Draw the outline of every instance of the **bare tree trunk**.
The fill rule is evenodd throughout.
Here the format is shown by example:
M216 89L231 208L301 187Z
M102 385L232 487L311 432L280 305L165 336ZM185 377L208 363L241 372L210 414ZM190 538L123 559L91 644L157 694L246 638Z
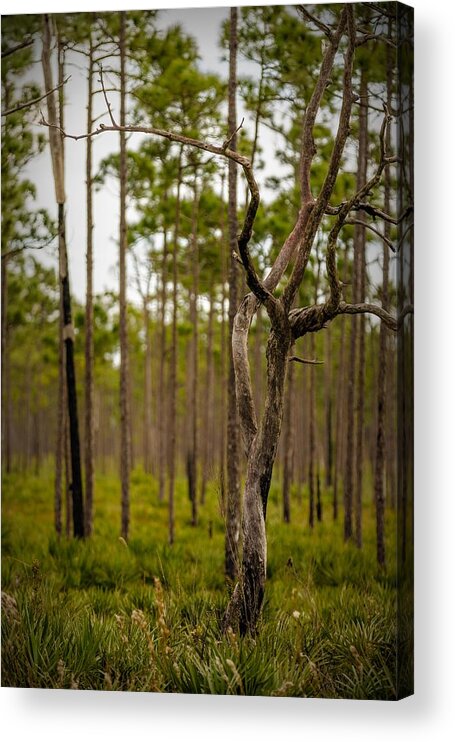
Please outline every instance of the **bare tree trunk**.
M128 326L127 321L126 289L127 285L126 268L127 236L126 211L127 183L127 168L126 135L124 131L120 131L120 199L119 254L120 280L119 294L120 316L120 432L121 442L120 463L121 485L121 535L127 541L129 530L129 482L131 446L130 439L129 396ZM124 11L120 15L120 35L119 39L120 61L120 126L125 126L126 120L126 72L125 68L126 60L126 15Z
M294 439L295 435L294 426L294 386L293 381L294 371L293 364L291 364L288 372L287 381L287 389L285 405L284 422L284 457L283 480L283 518L285 523L290 523L291 518L290 495L290 489L292 481L293 462L294 454Z
M355 540L358 548L362 547L362 498L364 455L365 396L365 316L361 315L358 322L358 344L357 395L356 414L357 419L356 436L356 470L355 493ZM359 119L359 153L357 187L361 187L365 184L367 177L368 155L368 89L366 72L362 68L360 84L360 97L361 101ZM366 235L365 228L357 223L358 237L358 272L357 303L365 302L366 285Z
M64 429L65 423L65 356L64 358L65 348L63 338L63 300L62 285L60 281L59 287L58 358L58 374L57 407L56 444L55 459L54 505L54 522L57 535L60 536L62 531L62 487L63 465L65 453L65 433Z
M315 427L315 379L314 375L315 371L314 367L310 365L309 372L309 449L308 472L309 502L309 525L312 530L314 526L315 504L315 478L314 471L315 465L316 443L315 438L316 434ZM313 359L315 354L315 340L314 333L310 334L310 358Z
M385 494L384 479L386 444L385 430L386 418L386 384L387 362L387 338L388 332L385 324L381 323L379 334L377 413L376 451L374 477L374 492L376 511L376 535L377 557L378 564L384 565L386 560L384 527L385 513ZM381 305L387 311L389 307L389 247L384 241L383 246L383 255ZM387 45L387 105L390 110L392 101L393 67L393 57L390 47ZM390 213L391 199L391 181L390 166L387 165L384 172L384 209L386 213ZM385 237L390 239L390 224L385 221L384 232ZM386 148L390 153L391 147L390 129L386 136ZM389 20L389 34L390 36L391 25Z
M203 428L205 432L204 458L203 459L201 485L201 493L200 498L201 504L205 504L206 489L209 476L209 471L213 442L213 425L214 403L213 393L214 385L213 344L214 304L214 298L211 290L209 300L209 310L207 332L206 365L206 385L204 397L205 401L204 412L204 421Z
M324 337L325 341L324 366L325 373L324 376L325 398L325 438L326 442L325 449L325 486L328 490L333 484L333 442L332 419L333 404L332 389L332 377L333 373L332 364L331 341L331 333L329 327L325 333Z
M166 400L165 367L166 361L166 317L167 295L167 263L168 255L167 230L165 224L163 234L163 248L161 274L160 318L160 346L159 369L159 385L160 393L158 399L159 435L159 455L158 478L158 498L161 503L164 499L165 493L165 483L166 451L167 449L166 440L167 431L166 416L167 407ZM167 201L167 191L164 195L164 200Z
M267 345L267 389L264 414L258 433L253 440L249 451L244 494L243 527L243 541L241 579L236 586L226 612L224 621L226 626L237 626L241 633L255 632L262 604L266 579L267 547L265 525L267 502L273 467L279 439L283 414L285 381L288 362L288 354L291 343L289 328L285 320L280 327L271 328Z
M347 384L347 426L344 489L344 536L345 542L353 537L353 506L355 506L355 528L356 544L361 546L361 498L362 460L357 461L358 456L363 454L363 421L360 416L361 408L355 401L355 380L358 358L360 368L364 363L364 359L358 357L358 338L365 332L359 326L359 318L354 317L351 327L349 360ZM357 190L364 185L366 178L367 156L367 132L364 128L367 124L367 83L364 71L362 71L360 88L361 94L361 103L359 117L359 147L356 184ZM363 226L356 224L354 230L354 252L352 278L352 293L354 302L358 303L362 288L364 268L365 230ZM354 468L356 473L356 479L354 488Z
M227 404L226 353L227 346L226 339L226 296L227 268L226 249L227 245L226 230L226 226L224 216L224 211L221 225L222 239L221 270L222 279L221 300L220 310L221 314L220 365L220 383L221 387L220 412L220 443L219 466L220 506L223 517L225 517L226 509L226 448L227 414L226 416ZM224 202L224 174L223 172L221 186L222 199Z
M152 418L152 355L151 338L150 321L149 298L146 294L143 299L143 317L145 337L145 353L144 376L144 399L143 422L144 429L143 432L143 459L144 471L149 475L152 471L151 448Z
M59 264L59 275L62 286L63 320L63 336L65 345L67 398L71 452L73 529L75 537L85 537L85 527L81 464L74 355L74 330L72 322L71 302L66 245L64 205L65 201L64 180L64 155L63 138L55 128L49 128L49 135L56 199L58 206ZM45 15L43 21L43 39L42 64L46 90L53 91L51 64L51 24L49 16ZM54 92L46 97L50 124L56 124L58 120ZM62 129L64 124L61 117L59 124ZM59 114L63 118L63 108Z
M65 466L65 504L66 508L65 531L67 538L69 538L71 534L71 525L73 518L72 493L71 472L70 450L69 433L69 425L67 409L65 404L64 412L63 433L64 464ZM66 388L64 388L64 397L66 403Z
M174 510L176 455L177 391L177 320L178 298L177 294L178 282L178 245L180 225L180 198L182 179L182 147L179 156L174 237L173 244L172 267L172 330L170 354L170 387L169 432L169 501L168 536L170 545L174 544L175 534L175 514Z
M192 215L192 233L191 237L192 247L192 285L190 295L190 320L193 330L190 347L189 390L189 420L190 426L189 445L187 455L188 492L191 505L191 525L196 527L198 519L197 480L198 434L198 426L197 422L198 414L198 326L197 303L199 288L199 256L197 232L197 227L199 204L199 193L195 185ZM195 182L198 177L195 172Z
M93 410L94 380L93 376L94 360L93 317L93 208L92 185L92 140L89 136L86 141L86 204L87 214L86 257L86 297L85 320L85 474L86 503L85 508L85 531L87 536L91 536L93 529L93 488L94 466L94 433ZM89 45L88 81L87 132L92 131L93 121L92 105L93 101L93 40L90 32Z
M231 350L229 358L227 440L227 494L225 556L225 571L228 578L234 581L237 576L239 565L239 545L241 525L240 464L237 403L236 399L234 363ZM237 177L236 164L229 159L228 180L228 220L230 264L229 277L229 337L232 337L238 301L238 266L232 254L237 248ZM236 130L237 48L237 8L230 8L230 39L228 111L228 128L230 135ZM229 144L234 151L236 147L235 135Z

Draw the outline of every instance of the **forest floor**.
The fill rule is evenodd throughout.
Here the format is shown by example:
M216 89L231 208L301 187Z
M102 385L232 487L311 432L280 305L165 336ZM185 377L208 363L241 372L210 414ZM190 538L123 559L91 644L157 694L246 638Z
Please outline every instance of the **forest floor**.
M167 505L158 502L156 481L136 470L131 478L131 526L128 546L119 538L120 482L113 476L99 476L96 481L95 535L85 542L56 537L53 528L53 481L51 469L46 476L4 475L2 493L2 590L14 599L6 604L2 619L2 686L227 694L392 699L396 697L397 591L394 559L380 572L376 565L374 507L364 504L364 549L343 543L342 517L333 522L328 491L324 497L324 520L309 531L305 490L301 501L293 492L291 524L282 523L279 484L272 484L268 513L268 577L264 610L256 638L221 633L221 619L230 593L224 577L224 528L215 482L208 489L206 502L200 509L200 524L195 528L190 525L190 507L183 478L177 484L175 545L167 545ZM389 511L386 524L388 555L395 554L396 521Z

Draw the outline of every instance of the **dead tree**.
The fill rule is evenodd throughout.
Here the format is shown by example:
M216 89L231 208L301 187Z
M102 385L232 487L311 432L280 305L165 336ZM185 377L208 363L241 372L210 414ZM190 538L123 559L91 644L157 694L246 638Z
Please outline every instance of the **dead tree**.
M242 633L255 632L260 615L266 580L267 547L265 524L270 483L280 434L283 415L285 381L290 360L315 363L289 355L291 347L300 337L320 331L339 315L373 314L395 331L411 308L405 305L398 319L383 308L369 303L346 303L337 269L337 251L339 234L352 210L394 222L398 221L366 200L378 185L385 167L396 160L385 151L385 136L391 117L386 109L379 136L380 152L376 168L369 180L346 201L336 207L328 205L341 165L346 142L350 132L351 111L353 104L352 73L356 34L352 5L344 5L336 29L328 31L321 68L304 115L300 169L300 208L295 225L283 244L266 278L260 280L250 256L249 245L260 197L250 160L230 148L234 132L219 146L155 127L135 126L119 126L111 116L111 126L101 126L90 134L94 137L105 131L139 132L163 137L171 141L227 158L241 166L249 188L250 199L237 242L235 257L243 265L249 291L236 311L232 336L232 351L235 374L237 403L246 464L246 475L243 496L243 551L238 579L224 617L224 626L238 629ZM313 195L310 183L311 168L316 152L313 130L324 92L330 81L335 58L343 39L344 51L343 88L337 129L325 177L317 196ZM314 303L309 306L292 308L307 268L315 239L325 214L334 218L324 249L329 294L322 303ZM264 408L259 422L255 408L248 356L248 335L252 318L260 305L264 306L270 321L266 350L267 373ZM294 266L278 297L274 293L285 273L291 260ZM86 135L72 137L79 140Z

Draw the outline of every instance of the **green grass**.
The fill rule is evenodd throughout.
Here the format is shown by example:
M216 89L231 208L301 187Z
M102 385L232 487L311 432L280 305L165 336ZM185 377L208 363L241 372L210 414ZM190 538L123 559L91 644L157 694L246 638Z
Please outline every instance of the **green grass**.
M374 510L364 503L364 549L342 543L342 520L332 523L329 493L325 493L325 521L308 531L305 495L301 503L294 495L291 525L281 523L280 487L273 483L268 512L268 584L258 636L241 638L231 632L223 636L219 627L230 591L224 580L224 526L219 510L216 484L212 483L196 529L190 526L190 508L183 479L177 483L176 542L172 548L167 545L167 507L157 500L157 482L137 470L132 475L131 508L131 536L127 547L119 538L119 480L108 476L96 478L95 535L85 542L56 538L52 525L53 484L51 475L4 477L2 516L2 589L16 601L12 610L4 610L2 624L2 684L6 686L232 694L391 699L397 697L396 645L397 641L395 545L395 520L390 513L387 520L388 567L379 572L375 560ZM410 683L411 668L405 668L404 686Z

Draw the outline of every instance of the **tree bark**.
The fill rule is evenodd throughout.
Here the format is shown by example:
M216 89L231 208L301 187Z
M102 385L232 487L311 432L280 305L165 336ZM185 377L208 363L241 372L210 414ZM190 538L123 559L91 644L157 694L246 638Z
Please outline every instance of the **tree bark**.
M65 345L67 400L68 406L69 432L71 453L73 530L75 537L85 537L85 527L80 448L75 368L74 359L74 330L72 322L71 301L66 244L64 203L65 204L64 175L64 153L63 138L56 128L49 128L49 136L55 191L58 211L59 276L62 289L63 323L63 337ZM48 15L43 16L43 38L42 63L45 86L48 92L53 90L51 63L51 22ZM61 107L59 121L53 92L46 97L50 124L54 125L58 122L63 130L63 107Z
M198 520L197 474L198 442L198 325L197 302L199 287L199 255L197 231L197 225L199 206L199 193L195 184L192 214L191 254L192 276L192 283L190 295L190 321L193 329L190 348L189 389L189 419L190 425L189 444L187 455L188 494L191 505L191 525L196 527ZM195 182L197 177L195 172Z
M164 499L165 493L165 479L167 440L167 433L166 416L167 406L166 401L167 397L166 392L165 376L166 354L166 319L167 297L167 266L168 254L167 231L166 225L164 225L163 232L163 248L161 272L160 320L160 345L159 368L159 386L160 392L158 400L159 432L158 498L161 503ZM167 201L168 195L166 190L163 200Z
M324 362L325 412L325 486L328 490L333 485L333 441L332 418L333 405L332 386L332 359L331 344L332 340L331 335L330 328L328 328L324 336L325 342Z
M263 600L266 576L267 550L265 523L267 504L273 466L279 439L283 415L284 392L291 336L287 320L283 313L282 322L270 331L267 346L267 389L264 413L259 431L252 442L248 458L244 496L243 523L243 541L241 577L235 588L226 612L224 621L226 626L238 627L241 634L255 633Z
M292 362L288 371L287 380L287 387L284 418L284 455L283 478L283 518L285 523L290 523L291 517L290 491L292 480L294 449L294 439L295 435L294 426L294 385L293 383L294 369Z
M238 431L238 420L234 362L232 352L229 356L228 391L227 446L227 494L226 511L225 568L226 576L231 580L235 580L238 574L239 564L239 546L241 526L240 463L240 455ZM238 301L238 265L232 254L237 248L237 177L236 164L229 159L228 180L228 225L230 258L229 263L229 337L232 337ZM229 63L228 128L230 135L236 130L237 48L237 8L231 8L230 12ZM234 151L236 147L236 136L234 136L230 146Z
M86 535L90 536L93 531L93 493L94 461L94 428L93 411L94 379L93 375L94 365L93 314L93 210L92 183L92 140L89 136L86 141L86 192L87 228L86 241L86 296L85 319L85 488L86 494L85 517L85 527ZM89 45L88 72L87 133L93 129L93 45L92 36L90 31Z
M358 352L356 416L357 420L356 433L356 469L355 492L355 541L358 548L362 547L362 502L364 451L365 401L365 315L361 315L358 321ZM359 118L359 151L357 189L363 187L367 180L368 150L368 83L366 71L362 68L360 83L360 96L361 102ZM356 224L358 244L358 271L357 302L361 303L365 301L366 285L366 232L363 226Z
M143 432L143 459L144 471L149 475L152 471L151 444L152 424L152 356L151 337L150 320L149 299L148 292L143 298L143 316L145 339L144 389Z
M207 484L212 456L213 446L213 440L214 388L213 340L214 310L214 299L212 291L210 291L209 302L209 309L207 331L206 364L206 385L204 397L205 401L204 412L204 422L203 427L205 435L202 470L200 502L204 505L205 501Z
M120 465L121 487L121 534L124 539L128 540L129 528L129 481L131 448L130 435L129 402L129 368L128 345L127 308L126 290L127 286L126 266L127 240L126 205L127 189L127 167L126 136L125 131L120 130L120 200L119 251L120 284L119 289L120 331L120 434L121 440ZM120 126L125 126L126 119L126 16L124 10L120 15L120 33L119 40L120 62Z
M172 327L170 357L170 394L169 417L169 464L168 537L170 546L175 542L175 507L174 500L175 496L176 446L177 402L177 338L178 282L178 245L180 226L180 199L182 180L182 147L179 156L174 236L173 243L172 266Z
M376 453L374 475L374 497L376 509L376 548L378 565L384 565L386 560L384 524L385 520L385 491L384 480L386 445L385 429L386 421L386 382L388 359L387 345L388 331L384 323L381 323L379 334L377 409ZM389 246L383 242L383 256L381 302L382 307L387 311L389 307ZM392 103L393 65L393 57L390 47L387 45L387 104L390 109ZM391 178L390 167L386 166L384 173L384 211L390 214L391 198ZM389 129L386 138L386 146L388 152L391 148L391 138ZM385 237L390 238L390 225L387 221L384 226ZM389 22L389 36L390 34L390 20Z

